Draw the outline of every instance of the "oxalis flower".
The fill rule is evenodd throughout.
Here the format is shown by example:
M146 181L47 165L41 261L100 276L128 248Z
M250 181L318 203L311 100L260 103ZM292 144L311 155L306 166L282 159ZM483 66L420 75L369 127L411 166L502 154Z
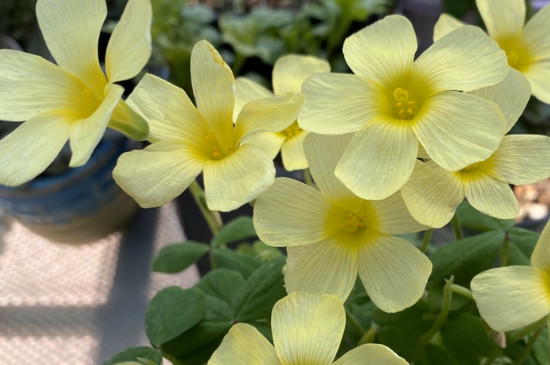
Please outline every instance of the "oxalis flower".
M251 134L246 140L264 149L273 159L280 152L284 168L289 171L308 168L303 149L303 142L308 132L301 129L295 120L282 130L275 132L262 132ZM330 71L330 66L328 62L311 56L287 55L278 59L275 63L272 78L274 95L294 95L301 97L301 87L304 80L313 73ZM249 101L274 96L271 92L264 87L246 78L237 78L236 83L236 110L240 108Z
M106 76L101 70L98 57L98 40L107 11L105 2L96 0L38 0L36 10L39 25L47 45L58 65L53 64L37 56L13 50L0 50L0 119L10 121L26 121L0 142L0 184L14 186L27 182L41 173L54 159L69 139L72 152L70 167L76 167L85 164L108 126L139 140L145 139L148 133L147 123L121 100L124 89L115 83L136 76L149 59L151 51L149 30L152 16L149 0L129 0L124 12L110 39L105 56Z
M537 182L550 177L550 137L539 135L506 135L496 151L487 159L475 163L457 171L449 171L437 165L434 161L418 162L409 180L401 190L403 198L413 217L421 223L438 228L448 223L454 214L457 206L466 198L474 208L491 216L502 219L513 219L519 214L519 206L509 184L522 185ZM472 93L492 101L499 105L506 117L507 133L522 113L530 97L529 84L519 72L511 70L506 79L497 85L478 90Z
M501 112L493 103L463 92L485 87L499 82L506 76L508 69L504 52L478 28L469 26L459 28L436 42L414 62L414 56L417 49L417 42L411 23L403 16L389 16L347 38L344 43L343 52L347 63L355 74L314 74L305 81L301 91L307 96L297 122L303 129L322 134L335 134L356 133L336 167L335 174L352 192L365 199L384 199L399 190L412 174L420 143L431 159L446 169L457 170L488 157L498 146L502 137L505 123Z
M509 66L521 72L530 82L533 95L543 102L550 104L550 37L550 6L546 6L539 11L525 24L526 9L524 0L476 0L477 7L489 34L506 53ZM447 14L442 14L434 27L434 39L438 39L457 28L465 24Z
M476 304L482 317L490 327L497 331L510 331L530 324L550 314L550 293L548 286L550 279L550 224L547 224L540 236L531 257L531 266L512 266L496 268L480 273L473 278L470 284Z
M150 140L152 144L143 150L138 150L123 154L119 159L113 173L116 182L144 208L162 205L181 194L199 174L203 172L207 206L213 210L228 211L233 210L250 201L274 182L275 171L271 157L255 145L243 141L246 136L257 131L282 129L295 119L301 103L290 96L274 97L250 102L244 106L233 124L234 94L234 76L219 54L207 41L200 41L193 47L191 58L191 73L193 89L197 106L195 107L183 90L155 76L145 75L128 99L128 103L147 119L150 125Z
M422 295L432 266L428 258L409 242L393 235L420 231L425 228L412 218L398 193L384 200L376 201L363 200L349 191L333 174L334 168L351 137L347 135L333 137L311 134L306 137L304 146L311 172L319 190L292 179L278 178L272 186L256 200L253 219L254 225L261 240L270 246L286 246L288 254L285 284L288 292L301 291L315 291L338 295L344 302L349 295L358 275L374 305L387 312L397 312L415 303Z
M379 365L404 365L409 364L384 345L376 344L363 344L351 350L333 362L339 347L345 327L345 312L342 302L335 296L319 293L295 292L280 300L274 305L271 319L273 338L273 345L253 326L242 323L237 323L232 327L210 359L207 365L301 365L305 364L326 365L358 365L362 364Z

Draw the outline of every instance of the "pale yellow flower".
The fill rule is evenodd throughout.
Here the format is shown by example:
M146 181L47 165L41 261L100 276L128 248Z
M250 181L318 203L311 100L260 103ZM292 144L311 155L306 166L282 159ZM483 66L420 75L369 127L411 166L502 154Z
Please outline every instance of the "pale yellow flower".
M128 99L128 103L146 118L150 125L150 140L152 144L143 150L132 151L121 156L113 173L116 182L143 207L160 206L181 194L199 174L203 171L206 201L210 209L224 211L233 210L250 201L273 183L275 172L272 160L266 153L254 145L243 141L248 134L262 130L275 130L289 124L295 117L300 105L290 96L273 97L250 102L239 112L235 125L232 120L234 105L234 76L219 54L207 41L201 41L193 48L191 56L191 75L196 104L196 108L183 90L155 76L146 75Z
M98 39L108 10L103 0L38 0L36 10L39 25L47 45L58 65L53 64L37 56L13 50L0 50L0 119L10 121L27 121L0 142L0 183L13 186L27 182L41 173L54 159L68 139L72 150L71 167L81 166L86 162L104 133L107 126L118 130L135 139L145 139L148 133L148 127L145 121L129 108L121 99L123 88L115 83L136 76L148 61L151 51L149 30L152 16L149 0L130 0L110 39L105 56L106 75L101 71L98 55Z
M311 134L306 138L304 146L311 172L319 190L291 179L278 178L272 187L258 197L255 204L253 222L260 239L269 245L289 247L285 283L287 291L317 291L337 295L344 301L351 292L358 274L372 302L385 312L396 312L414 304L422 295L432 266L429 260L413 244L393 235L420 231L425 228L411 217L399 193L384 200L374 201L363 200L352 193L333 175L334 168L351 137L347 135L330 137Z
M491 269L475 276L471 282L472 293L482 317L490 327L497 331L510 331L530 324L550 314L550 224L547 224L540 236L531 257L531 266L510 266Z
M550 36L550 6L546 6L539 11L525 24L526 9L524 0L476 0L477 7L490 35L506 53L509 65L523 74L530 81L533 96L550 105ZM434 29L434 40L441 38L449 32L465 24L447 14L442 14Z
M298 126L297 122L293 121L290 125L285 126L284 130L273 132L260 132L249 135L246 140L263 149L274 158L280 151L284 168L289 171L308 168L303 149L303 142L307 133ZM287 55L278 59L274 65L272 79L274 95L295 95L300 98L298 102L302 103L301 87L304 80L313 73L330 71L330 65L325 61L311 56ZM274 96L271 92L262 86L246 78L237 78L236 83L236 108L237 112L247 101Z
M457 206L466 198L474 208L491 216L502 219L513 219L519 214L519 206L509 184L520 185L538 182L550 176L550 137L539 135L509 135L504 137L498 149L488 158L456 171L450 171L438 166L434 161L418 162L409 180L401 190L403 198L413 217L421 223L438 228L448 223L454 214ZM530 95L529 82L518 72L512 69L506 79L497 85L472 92L499 105L505 115L507 124L506 132L511 128L522 113Z
M343 50L346 61L356 75L326 73L314 74L305 81L302 90L306 95L306 100L298 118L299 125L306 130L322 134L341 134L357 132L336 167L335 174L352 192L365 199L384 199L400 189L412 173L420 144L432 160L447 169L456 170L489 157L498 146L502 137L505 123L501 112L494 104L463 92L485 87L501 81L508 72L505 54L494 41L476 27L461 27L439 40L414 61L417 43L411 23L405 17L393 15L373 24L346 39Z
M273 338L273 345L254 327L248 324L238 323L232 327L210 359L207 365L302 365L306 364L325 365L361 365L365 364L388 365L407 365L407 362L385 346L378 344L365 344L352 349L334 362L345 327L345 312L342 302L335 296L319 293L295 292L280 300L274 305L271 319Z

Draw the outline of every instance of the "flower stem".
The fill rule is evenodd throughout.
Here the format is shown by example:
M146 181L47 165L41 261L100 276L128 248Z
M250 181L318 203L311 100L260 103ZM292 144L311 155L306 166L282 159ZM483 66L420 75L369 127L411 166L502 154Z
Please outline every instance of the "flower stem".
M455 284L451 284L449 288L449 290L450 290L455 293L474 301L473 295L471 291L471 290L468 289L462 286Z
M542 331L543 327L541 327L535 332L531 335L526 345L523 349L519 356L516 359L513 364L514 365L520 365L524 363L524 361L532 350L535 343L538 337Z
M219 230L223 224L219 212L215 211L211 211L207 206L204 192L200 185L199 185L196 180L190 184L189 189L194 199L194 200L202 214L214 237L219 233Z
M451 220L451 223L455 240L459 240L463 238L463 234L460 223L459 219L456 214L455 214Z
M543 318L527 326L526 326L519 330L510 334L507 339L508 339L508 342L515 342L523 338L529 334L542 328L546 325L547 325L547 319L548 318L544 317Z
M356 318L349 310L348 308L345 308L346 316L347 320L352 326L358 332L361 337L364 335L365 331L365 329L363 327Z
M501 247L500 254L499 263L501 267L507 266L509 249L509 239L507 234Z
M425 233L422 244L421 248L421 252L425 253L429 245L431 238L433 234L433 229L429 229L425 231Z
M446 282L444 289L441 311L435 321L429 329L422 335L418 341L415 352L414 358L418 357L418 356L431 339L436 335L438 331L442 328L446 321L449 313L452 299L452 295L453 291L451 289L454 280L454 276L451 276Z

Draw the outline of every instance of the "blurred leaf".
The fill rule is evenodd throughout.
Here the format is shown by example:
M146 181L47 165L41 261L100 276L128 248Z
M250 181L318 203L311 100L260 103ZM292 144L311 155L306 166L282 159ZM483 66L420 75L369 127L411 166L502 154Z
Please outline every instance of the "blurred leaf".
M103 365L112 365L123 362L135 361L139 359L138 358L150 360L154 364L158 365L162 364L162 353L155 349L148 347L143 346L141 347L135 347L129 348L115 355L110 359L103 363Z
M211 243L212 247L218 247L223 244L244 240L257 236L252 222L252 217L248 216L241 216L227 223L222 227L217 235L212 239Z
M159 291L150 301L145 314L145 330L150 341L154 346L159 346L168 341L173 339L187 330L199 322L205 315L205 295L198 289L193 288L189 289L183 289L176 286L172 286Z
M217 268L225 268L237 271L246 279L259 267L261 266L261 261L247 254L241 254L229 249L216 248L212 250L212 256L213 266Z
M491 217L478 211L474 208L466 201L465 201L457 208L456 213L459 218L460 223L463 227L472 229L483 232L494 230L505 232L506 231L515 225L514 220L503 220Z
M194 263L207 252L208 252L210 248L207 244L191 241L187 241L179 244L174 244L163 247L156 256L153 261L152 266L153 271L167 273L176 273L184 270Z
M508 242L508 254L506 266L519 265L529 266L530 264L530 258L525 255L522 250L521 250L512 242Z
M515 246L522 251L522 252L526 257L530 258L534 249L539 238L540 234L532 231L517 227L509 229L508 235L510 242L514 243Z
M441 330L441 334L444 346L454 359L460 364L474 364L479 363L480 358L492 356L498 349L496 343L489 337L482 320L478 317L470 314L464 314L458 316L449 318Z
M252 274L241 289L236 295L235 302L235 312L236 318L240 321L249 321L269 317L273 306L277 301L286 295L286 291L284 287L284 279L282 271L286 261L286 257L279 257L263 265Z
M238 271L227 269L214 269L201 279L194 287L201 289L206 294L220 299L224 301L233 308L233 302L235 301L236 295L243 286L245 282L242 276Z
M464 239L442 246L430 256L433 266L432 274L430 278L430 282L439 285L443 284L444 279L454 275L456 284L462 285L468 287L471 280L475 275L492 267L496 256L504 240L505 234L500 231L490 231L468 238Z

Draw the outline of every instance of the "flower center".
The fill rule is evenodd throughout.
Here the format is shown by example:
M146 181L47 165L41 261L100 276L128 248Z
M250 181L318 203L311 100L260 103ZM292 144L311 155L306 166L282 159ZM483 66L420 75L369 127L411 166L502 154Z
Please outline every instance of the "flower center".
M292 124L285 129L280 132L285 138L291 138L300 134L303 130L301 129L296 121L295 120Z
M206 139L209 145L209 157L214 160L220 160L224 158L233 152L234 152L234 148L232 146L224 147L219 142L215 131L211 131L207 134Z
M73 111L74 116L78 119L84 119L90 117L94 113L101 103L98 99L94 94L93 91L86 87L81 89L80 94L76 99L77 101L75 108Z
M356 209L357 210L349 211L344 222L343 227L345 232L354 232L364 227L365 225L366 217L361 211Z
M416 113L417 109L417 103L413 100L410 99L409 92L403 89L398 87L393 91L393 96L395 103L395 111L398 119L410 120L413 119Z

